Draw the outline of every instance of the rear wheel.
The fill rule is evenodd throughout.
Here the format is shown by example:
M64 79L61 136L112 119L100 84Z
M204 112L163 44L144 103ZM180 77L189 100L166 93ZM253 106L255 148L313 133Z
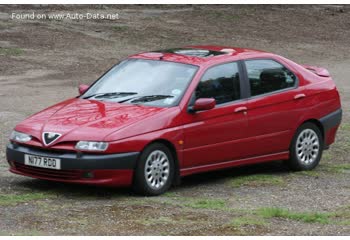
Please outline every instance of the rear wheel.
M292 142L290 146L290 153L289 166L294 170L311 170L317 166L321 158L323 149L323 140L321 132L319 128L315 124L308 122L299 127L294 136Z
M136 167L134 180L133 187L136 192L143 195L153 196L162 194L169 189L173 181L174 177L174 160L172 155L169 149L165 145L158 143L154 143L145 148L141 155Z

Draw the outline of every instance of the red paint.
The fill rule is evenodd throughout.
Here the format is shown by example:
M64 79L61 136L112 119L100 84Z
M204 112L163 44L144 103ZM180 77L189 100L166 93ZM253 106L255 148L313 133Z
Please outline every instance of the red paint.
M192 108L193 111L200 111L213 109L215 106L216 102L214 98L201 98L196 100L193 107Z
M316 74L322 77L330 77L330 74L327 69L320 67L313 66L307 65L301 65L304 67L309 70L313 71Z
M86 85L83 84L79 85L78 91L79 89L79 94L81 95L85 93L89 87L89 85Z
M33 139L25 144L41 148L67 150L74 151L74 147L77 141L84 140L110 142L106 153L140 152L149 144L155 141L166 141L175 148L180 168L180 175L184 176L189 174L246 164L250 164L268 161L288 159L288 151L291 140L297 128L305 121L319 119L341 107L339 94L333 81L325 69L308 66L304 67L278 55L256 50L214 46L190 46L196 48L220 51L222 49L232 49L231 53L205 58L166 53L162 54L140 53L129 57L159 60L177 62L198 65L199 69L177 107L163 108L113 103L75 98L64 101L33 115L16 126L15 130L32 135ZM257 58L272 59L281 63L293 72L299 78L299 86L291 90L244 99L223 105L215 106L215 101L208 99L197 100L194 108L198 110L206 110L193 113L188 112L188 105L190 98L202 75L209 67L226 62ZM67 182L96 184L113 186L120 185L129 185L132 181L132 170L95 170L96 179L67 180ZM53 145L45 147L42 143L41 135L43 131L63 134ZM335 126L325 133L326 145L333 144L338 126ZM78 92L83 93L87 86L80 86ZM11 172L22 174L12 167Z

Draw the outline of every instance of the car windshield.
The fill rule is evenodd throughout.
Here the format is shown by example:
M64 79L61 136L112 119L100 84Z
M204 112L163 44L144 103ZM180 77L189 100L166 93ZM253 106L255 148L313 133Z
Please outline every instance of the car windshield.
M157 60L131 59L127 59L111 69L105 74L85 93L80 98L115 102L148 105L152 106L167 107L173 106L178 104L198 68L193 65Z

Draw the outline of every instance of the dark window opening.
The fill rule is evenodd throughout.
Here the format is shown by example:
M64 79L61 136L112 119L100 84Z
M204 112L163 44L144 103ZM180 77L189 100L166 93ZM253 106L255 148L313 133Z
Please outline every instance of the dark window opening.
M289 70L279 63L273 60L269 60L263 59L265 60L249 60L245 62L246 67L248 76L250 83L251 96L254 96L268 93L277 91L295 86L296 80L296 76Z
M174 49L169 49L156 51L154 52L166 53L170 53L188 56L199 57L204 57L202 58L216 56L218 55L227 54L226 52L216 51L204 49L186 48L172 48Z
M239 99L240 99L240 85L238 65L237 63L227 63L210 68L203 76L200 82L195 91L195 99L204 98L214 98L217 104L221 104Z

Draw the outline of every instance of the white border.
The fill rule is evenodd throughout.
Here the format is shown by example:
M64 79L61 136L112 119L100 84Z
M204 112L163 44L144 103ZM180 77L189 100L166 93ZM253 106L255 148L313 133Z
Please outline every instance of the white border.
M325 0L282 0L223 0L216 1L208 0L155 0L102 0L98 1L94 0L36 0L32 1L18 0L0 0L0 4L349 4L349 0L337 0L333 1ZM6 239L35 240L77 239L87 239L89 240L104 239L108 240L113 239L123 239L121 240L138 239L149 240L153 239L162 240L182 239L211 240L212 237L198 237L190 236L192 237L158 236L160 237L152 236L135 236L129 237L125 236L119 237L94 237L90 236L86 237L72 236L68 237L48 236L36 236L24 237L16 236L12 237L6 236L0 236L0 240ZM217 240L270 240L292 240L296 239L307 240L331 240L329 239L346 240L350 238L346 236L249 236L245 237L235 236L222 236L214 238Z
M0 0L0 4L349 4L349 0L336 0L332 1L328 0L304 0L306 1L298 0L263 0L221 0L216 1L208 0L163 0L159 1L155 0L99 0L101 1L93 0L32 0L34 1L26 0Z
M155 240L153 239L160 240L165 240L163 239L170 240L180 239L201 240L212 240L214 237L206 236L185 236L187 237L181 236L118 236L83 236L85 237L79 236L60 236L62 237L56 236L26 236L28 237L20 236L7 237L5 236L0 236L0 240L6 239L25 240L55 240L59 239L60 240L64 239L75 240L79 239L90 240L95 240L99 239L106 240L113 240L117 239L126 240ZM346 240L350 238L346 236L215 236L215 240L293 240L297 239L306 240L328 240L332 239L341 240Z

